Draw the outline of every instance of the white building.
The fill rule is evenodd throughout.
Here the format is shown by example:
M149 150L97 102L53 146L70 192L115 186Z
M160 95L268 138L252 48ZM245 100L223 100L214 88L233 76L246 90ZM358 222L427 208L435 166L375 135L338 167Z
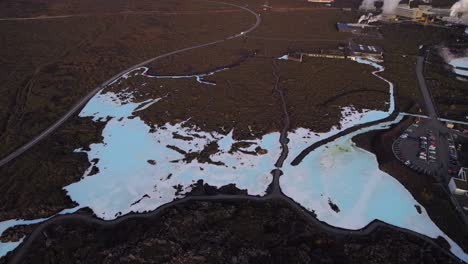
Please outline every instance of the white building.
M427 19L429 16L433 16L434 14L432 11L432 7L428 5L420 5L417 7L412 8L408 5L402 4L403 5L398 5L396 9L395 10L395 15L399 17L415 20Z
M407 5L398 5L396 9L395 10L395 15L406 18L413 19L418 19L422 17L423 13L423 11L418 8L411 8Z

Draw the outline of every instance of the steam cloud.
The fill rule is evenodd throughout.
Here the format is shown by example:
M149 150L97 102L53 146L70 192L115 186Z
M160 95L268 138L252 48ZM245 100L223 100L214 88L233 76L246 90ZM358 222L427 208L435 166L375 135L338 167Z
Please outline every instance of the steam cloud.
M400 2L402 0L383 0L383 5L382 9L384 14L392 14L395 12L394 11ZM376 8L375 7L374 5L377 0L363 0L363 1L361 4L360 9L368 10L372 10ZM468 0L459 0L462 1L468 1Z
M440 56L444 59L446 63L448 63L452 60L456 58L456 56L451 52L449 48L445 47L438 47L438 51Z
M468 0L460 0L454 4L451 8L451 11L450 16L457 19L458 20L457 22L468 25Z
M454 17L457 16L465 16L468 11L468 0L460 0L451 7L451 11L450 15Z

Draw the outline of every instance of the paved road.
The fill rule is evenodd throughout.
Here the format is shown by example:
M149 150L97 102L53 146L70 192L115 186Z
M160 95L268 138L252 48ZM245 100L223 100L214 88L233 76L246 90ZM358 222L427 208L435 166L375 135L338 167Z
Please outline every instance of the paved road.
M77 103L63 116L52 125L26 144L19 148L0 160L0 167L4 165L19 156L56 130L59 127L79 110L96 94L102 89L116 80L126 73L150 63L163 58L176 54L196 49L213 45L237 38L243 37L250 32L256 29L261 24L261 16L247 7L242 6L230 3L214 1L206 1L217 3L242 9L254 15L256 20L255 24L246 30L238 34L230 36L224 39L213 41L211 42L174 51L152 58L130 67L123 71L118 73L97 87L89 93ZM202 2L207 0L198 0Z
M437 114L432 98L431 94L427 86L423 73L426 54L427 54L428 50L424 46L420 48L420 53L418 57L417 58L416 70L417 78L420 89L423 96L425 107L427 113L431 119L437 119Z
M275 89L281 97L284 114L284 126L281 135L280 140L283 150L275 165L277 168L272 171L273 179L271 186L269 188L269 193L263 197L246 195L214 195L190 196L165 204L150 212L125 215L113 220L102 220L91 216L75 214L63 215L56 216L40 224L34 230L14 252L8 262L12 264L20 263L34 242L42 236L44 231L51 225L54 225L69 221L79 221L85 223L109 227L115 227L120 224L131 219L145 219L155 217L165 210L173 206L192 201L251 201L255 202L278 201L284 201L296 210L312 224L318 228L330 234L340 236L368 236L378 228L385 227L418 237L427 243L437 248L442 252L453 259L462 263L458 258L449 251L441 247L430 238L426 236L411 230L405 229L375 220L365 227L358 230L352 230L335 227L319 220L307 210L290 198L283 194L280 187L279 178L282 174L281 167L288 154L288 142L287 133L290 123L284 92L279 85L280 76L278 75L277 66L274 61L273 68L273 73L276 79ZM397 114L395 111L392 116Z
M9 260L8 264L14 264L21 263L25 255L36 240L42 236L44 231L51 225L55 225L69 221L79 221L85 223L98 225L108 227L116 227L117 225L129 220L140 219L146 219L155 217L163 211L173 206L192 201L251 201L255 202L276 201L283 201L287 203L295 209L311 223L329 234L341 236L367 236L379 228L385 227L411 235L416 236L439 250L448 256L461 263L463 262L449 251L441 247L430 238L410 230L405 229L382 222L378 220L375 220L365 227L358 230L351 230L339 228L331 226L326 223L319 220L308 211L296 203L290 198L282 194L280 195L269 195L261 197L244 195L224 195L202 196L191 196L163 205L151 212L125 215L119 218L112 220L102 220L86 215L73 214L56 216L40 224L34 230L13 253Z
M131 219L143 219L157 216L160 212L175 205L191 201L232 201L234 200L243 201L247 200L257 202L262 202L270 200L283 200L293 207L312 223L326 232L339 235L367 236L378 228L382 227L386 227L416 236L440 250L449 256L459 261L461 261L449 251L441 247L430 238L410 230L401 228L376 220L372 222L367 226L359 230L350 230L334 227L320 221L307 210L282 193L279 184L279 178L282 173L280 169L284 160L287 156L287 130L289 126L289 117L286 106L284 93L276 84L275 88L282 98L283 109L285 113L285 125L281 134L280 141L283 147L283 151L276 164L277 168L272 173L274 177L272 184L272 192L265 196L261 197L245 195L225 195L203 196L191 196L165 204L150 212L134 214L128 214L113 220L107 221L95 218L91 216L74 214L56 216L40 224L13 253L8 262L12 264L20 263L24 256L37 238L42 235L44 230L51 225L58 224L65 221L76 220L87 223L96 224L108 227L114 227L119 224ZM199 48L217 44L231 39L244 36L258 27L261 22L260 16L249 8L229 3L213 1L217 3L240 8L252 14L256 17L256 23L251 27L242 33L228 37L224 39L175 51L155 57L133 66L117 74L96 88L83 98L61 118L54 124L30 142L0 161L0 167L20 155L56 129L83 106L90 99L102 89L119 78L121 75L159 59L179 53ZM275 75L279 79L279 76Z

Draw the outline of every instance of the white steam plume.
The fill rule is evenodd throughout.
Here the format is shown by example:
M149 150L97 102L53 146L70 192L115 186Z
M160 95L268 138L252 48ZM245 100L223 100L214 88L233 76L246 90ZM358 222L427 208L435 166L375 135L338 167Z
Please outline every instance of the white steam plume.
M450 50L449 48L445 47L438 47L438 51L440 56L444 59L446 63L448 63L456 57Z
M460 0L454 4L453 5L451 8L451 11L450 16L454 17L457 16L462 16L468 13L468 0Z
M360 6L359 9L368 10L375 10L374 2L375 4L376 0L363 0L363 1Z
M401 0L383 0L383 5L382 9L384 14L393 14L396 7L397 7ZM372 10L376 8L375 7L374 5L377 0L363 0L363 1L361 4L360 9L368 10ZM467 0L462 0L465 1Z
M382 9L384 14L393 14L396 8L400 2L402 0L384 0L384 3Z
M457 23L468 25L468 0L460 0L454 4L451 8L450 19L447 19L447 21Z

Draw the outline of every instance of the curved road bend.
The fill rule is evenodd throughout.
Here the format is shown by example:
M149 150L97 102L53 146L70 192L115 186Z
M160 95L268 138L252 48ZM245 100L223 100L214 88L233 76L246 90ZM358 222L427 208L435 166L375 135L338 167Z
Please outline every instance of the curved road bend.
M9 259L9 264L15 264L20 263L36 239L40 237L48 226L62 223L66 221L78 221L90 224L95 224L107 227L115 227L119 224L131 219L145 219L155 217L163 211L173 206L192 201L246 201L261 202L279 200L286 202L313 224L324 231L331 234L338 235L366 236L373 232L380 227L384 227L399 231L411 235L416 236L427 243L435 247L453 259L462 263L458 258L449 251L437 244L433 239L419 233L382 222L376 219L363 228L358 230L351 230L335 227L319 220L308 211L288 197L282 194L273 196L269 195L261 197L245 195L230 195L198 196L190 196L165 204L150 212L134 214L130 214L111 220L103 220L87 215L72 214L56 216L40 224L34 230L13 252Z
M272 171L273 179L269 193L263 197L246 195L222 195L224 194L210 196L206 195L198 196L190 196L170 202L161 206L150 212L132 214L128 214L112 220L102 220L92 216L75 214L63 215L56 216L40 224L34 230L17 249L13 251L11 258L9 263L15 264L20 263L36 239L40 237L48 226L62 223L66 221L78 221L90 224L95 224L108 227L115 227L119 224L131 219L145 219L155 217L164 210L173 206L192 201L247 201L260 202L280 200L287 203L309 221L313 224L327 233L342 236L350 235L353 236L366 236L373 232L379 228L384 227L399 231L417 237L436 248L448 256L458 261L462 262L448 250L437 244L433 239L419 233L375 220L363 228L358 230L351 230L332 226L318 219L306 209L282 193L279 183L279 178L282 174L281 168L288 153L288 143L287 132L289 125L289 116L286 105L284 92L279 86L279 78L277 66L274 60L273 69L273 73L276 78L275 89L280 95L285 116L284 125L281 135L280 140L283 150L276 164L276 169ZM397 114L396 110L392 116Z
M388 117L381 119L361 124L353 126L342 131L332 136L328 137L316 142L309 146L296 156L291 163L292 166L296 166L301 163L304 158L311 152L317 148L323 145L333 141L338 138L346 135L358 130L385 122L394 120L399 114L398 108L394 102L395 106L394 111L390 113ZM371 74L383 81L387 82L390 87L391 82L381 76L380 73L384 70L375 70Z
M238 34L233 35L223 39L178 50L163 54L147 60L126 69L118 73L87 94L87 95L78 102L64 115L52 125L29 142L14 151L0 160L0 167L4 165L22 154L33 146L56 130L58 128L74 114L80 109L96 94L102 89L113 82L118 79L124 74L150 63L163 58L180 53L196 49L213 45L244 36L255 29L261 24L261 16L247 7L242 6L230 3L206 0L198 0L201 1L211 2L234 7L239 8L248 12L255 16L256 20L255 24L246 30Z
M365 236L372 232L379 227L386 227L416 236L439 249L449 256L457 260L459 259L449 251L441 247L430 238L426 236L413 231L401 228L376 220L360 230L349 230L335 227L319 220L308 211L281 192L278 179L281 173L280 169L276 169L273 173L275 178L273 182L273 192L265 196L260 197L245 195L226 195L204 196L191 196L165 204L150 212L134 214L130 214L108 221L99 219L86 215L73 214L56 216L48 220L41 223L13 252L9 263L20 263L25 254L32 245L35 239L39 237L46 228L50 225L58 224L64 221L76 220L84 222L108 227L112 227L131 219L144 219L157 216L160 212L172 206L191 201L236 201L247 200L256 202L260 202L270 200L283 200L305 216L309 221L325 231L333 234L346 235ZM137 68L162 58L183 52L220 43L235 38L241 37L257 28L261 22L260 16L249 8L223 2L210 1L243 9L256 17L256 23L250 28L242 33L221 40L186 48L168 53L155 57L133 66L117 74L96 88L83 98L61 118L54 124L31 141L0 161L0 167L20 155L56 129L84 105L89 99L106 86L118 79L122 75ZM289 117L286 110L286 117L285 128L289 125ZM279 158L278 163L282 165L285 156ZM284 137L281 143L286 145L287 137ZM279 91L284 105L284 94Z

